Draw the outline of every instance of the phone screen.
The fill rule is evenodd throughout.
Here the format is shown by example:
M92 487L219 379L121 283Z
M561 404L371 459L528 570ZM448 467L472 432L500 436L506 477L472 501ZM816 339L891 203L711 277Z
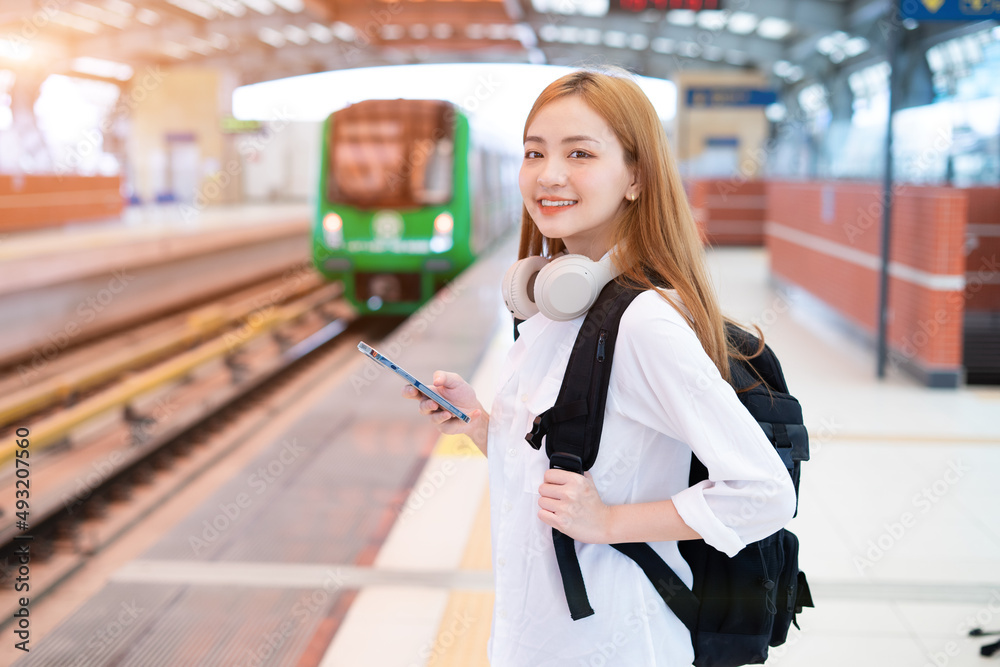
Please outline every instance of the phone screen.
M463 412L397 364L363 342L359 342L358 349L369 358L400 376L419 391L458 418L468 423L471 419Z

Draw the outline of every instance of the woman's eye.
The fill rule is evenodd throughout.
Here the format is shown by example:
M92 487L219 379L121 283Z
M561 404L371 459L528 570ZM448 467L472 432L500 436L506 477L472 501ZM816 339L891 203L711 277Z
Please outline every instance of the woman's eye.
M529 158L534 157L540 155L539 151L529 150L527 151L526 151L524 156L525 158Z
M576 155L579 154L579 157L590 157L590 154L585 152L586 151L579 150L575 150L570 153L571 157Z

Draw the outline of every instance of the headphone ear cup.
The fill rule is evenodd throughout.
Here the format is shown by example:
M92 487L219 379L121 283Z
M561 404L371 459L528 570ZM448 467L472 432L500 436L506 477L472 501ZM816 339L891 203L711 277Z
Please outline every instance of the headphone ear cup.
M553 260L540 271L535 283L535 293L537 308L548 318L559 321L567 321L575 318L589 310L606 284L617 275L609 254L598 263L583 255L566 255Z
M508 310L518 319L526 320L539 312L535 300L533 288L539 272L549 264L550 260L540 256L532 256L518 261L508 269L502 281L502 294Z

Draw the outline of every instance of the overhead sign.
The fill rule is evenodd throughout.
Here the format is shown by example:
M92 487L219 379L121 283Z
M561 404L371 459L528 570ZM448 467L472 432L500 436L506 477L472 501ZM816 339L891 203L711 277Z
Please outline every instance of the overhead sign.
M1000 3L996 0L902 0L900 7L903 18L910 18L920 21L969 21L989 19L1000 19Z
M722 10L722 0L615 0L612 4L613 8L631 12L641 12L647 10L659 10L663 11L680 9L696 11L707 10Z
M222 132L227 134L250 133L259 132L263 124L259 121L253 120L239 120L231 116L225 116L220 121L220 128Z
M717 88L691 88L687 89L686 103L688 107L700 108L713 107L732 107L767 106L777 102L777 93L773 90L738 87L719 87Z

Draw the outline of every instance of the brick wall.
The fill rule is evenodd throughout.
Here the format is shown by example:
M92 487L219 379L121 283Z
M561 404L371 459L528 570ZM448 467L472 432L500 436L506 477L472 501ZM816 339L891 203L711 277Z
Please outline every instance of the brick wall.
M763 245L765 219L767 210L766 199L766 181L746 181L739 183L731 179L708 179L689 182L687 190L694 215L704 238L710 245Z
M768 191L766 244L770 252L771 271L782 279L808 290L873 337L877 332L882 203L880 186L870 183L830 182L771 182ZM960 373L962 358L962 325L965 302L964 276L966 271L965 236L968 201L966 191L949 188L901 186L895 198L890 254L888 343L897 357L927 373Z
M972 188L965 190L968 197L968 213L966 271L966 310L981 312L1000 312L1000 188Z
M73 221L116 217L121 213L124 203L120 194L120 177L44 176L20 176L0 175L0 230L27 229L61 224Z

